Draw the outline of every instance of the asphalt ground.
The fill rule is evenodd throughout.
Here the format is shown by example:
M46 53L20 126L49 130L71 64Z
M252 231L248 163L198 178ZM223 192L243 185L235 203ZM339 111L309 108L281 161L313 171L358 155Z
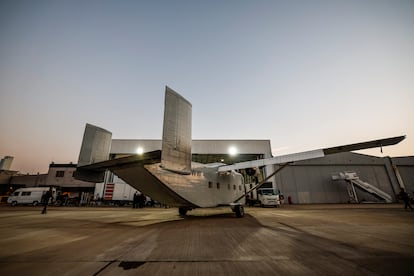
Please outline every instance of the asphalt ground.
M198 209L188 212L187 218L179 217L177 209L147 208L143 209L96 207L49 207L46 215L41 215L41 207L18 207L0 206L0 275L414 275L414 212L403 210L402 205L389 205L373 204L345 205L293 205L280 208L245 208L246 214L244 218L236 218L229 208Z

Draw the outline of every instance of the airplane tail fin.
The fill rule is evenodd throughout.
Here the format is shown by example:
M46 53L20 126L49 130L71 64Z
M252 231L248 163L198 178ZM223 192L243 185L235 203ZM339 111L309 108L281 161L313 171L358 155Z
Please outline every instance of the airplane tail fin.
M162 145L161 166L165 169L173 171L178 173L187 174L191 173L191 147L192 139L191 134L192 112L192 104L173 90L166 86L165 95L164 118Z
M95 163L108 160L111 144L112 137L112 133L106 130L96 126L90 124L86 124L82 143L77 166L78 167L75 173L75 178L80 180L94 182L102 182L104 177L104 172L96 172L84 170L80 167Z

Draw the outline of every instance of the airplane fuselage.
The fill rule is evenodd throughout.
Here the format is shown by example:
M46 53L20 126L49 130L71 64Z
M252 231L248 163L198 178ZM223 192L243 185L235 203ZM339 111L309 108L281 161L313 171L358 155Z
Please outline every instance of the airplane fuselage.
M244 194L244 181L243 176L239 173L234 171L224 172L218 172L218 167L209 167L198 164L192 166L191 174L181 174L164 169L158 164L153 164L151 165L145 165L145 168L154 176L160 180L163 184L183 198L190 202L195 206L200 207L215 207L221 205L227 205L235 200Z

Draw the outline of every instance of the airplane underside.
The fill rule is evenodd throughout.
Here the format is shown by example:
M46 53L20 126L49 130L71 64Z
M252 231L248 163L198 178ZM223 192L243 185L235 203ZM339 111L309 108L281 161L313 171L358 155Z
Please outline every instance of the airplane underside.
M180 196L147 170L144 166L154 164L159 165L161 155L161 151L152 151L139 156L139 155L125 157L96 163L77 168L76 177L85 181L96 181L96 179L90 179L89 177L95 178L99 174L103 175L106 170L110 170L111 171L130 185L140 191L154 199L162 203L170 206L194 208L199 207Z
M111 169L112 172L122 179L131 186L149 196L153 199L157 201L170 206L179 207L196 208L198 206L190 202L182 197L171 189L148 171L145 167L137 165L132 167Z
M189 175L184 176L164 169L160 166L160 162L155 164L136 166L129 166L122 168L112 168L111 171L130 185L159 202L174 207L179 207L179 213L184 216L187 211L197 208L201 208L216 207L222 205L228 205L237 216L242 216L242 207L241 203L230 203L244 192L238 188L234 191L232 186L229 190L226 184L223 190L218 191L216 186L209 188L205 179L197 179L197 176ZM200 193L203 190L204 188L204 192Z

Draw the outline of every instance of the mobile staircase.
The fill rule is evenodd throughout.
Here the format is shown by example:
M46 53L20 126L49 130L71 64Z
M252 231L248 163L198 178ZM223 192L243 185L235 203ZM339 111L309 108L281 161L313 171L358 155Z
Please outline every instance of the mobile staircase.
M343 172L336 173L332 175L332 180L344 180L348 183L347 188L348 194L350 198L350 202L354 202L359 203L355 190L355 186L371 194L377 198L383 200L387 203L392 203L392 198L389 194L370 184L359 179L356 172L351 172L347 171Z

